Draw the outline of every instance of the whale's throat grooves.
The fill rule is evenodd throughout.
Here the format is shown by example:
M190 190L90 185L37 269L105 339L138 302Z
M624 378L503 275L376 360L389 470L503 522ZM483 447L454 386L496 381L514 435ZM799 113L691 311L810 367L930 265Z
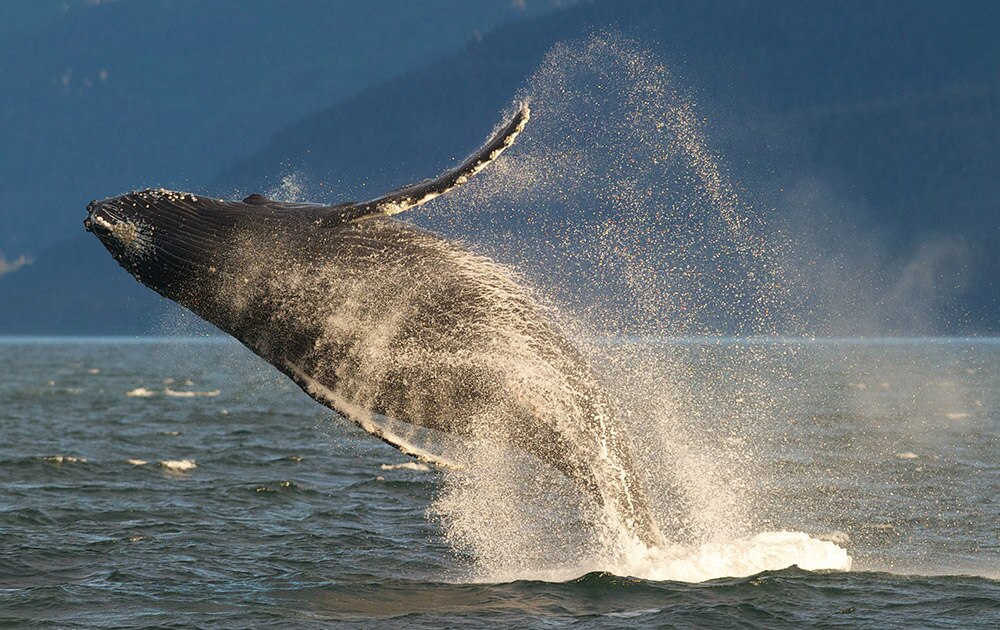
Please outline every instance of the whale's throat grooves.
M507 268L427 232L387 218L347 223L334 229L314 230L308 221L288 217L280 231L251 227L235 230L218 265L185 290L182 302L286 373L310 395L406 453L443 465L454 465L448 458L408 442L380 425L380 416L448 434L515 446L538 457L579 483L649 544L660 540L608 399L588 365L544 307L534 300Z

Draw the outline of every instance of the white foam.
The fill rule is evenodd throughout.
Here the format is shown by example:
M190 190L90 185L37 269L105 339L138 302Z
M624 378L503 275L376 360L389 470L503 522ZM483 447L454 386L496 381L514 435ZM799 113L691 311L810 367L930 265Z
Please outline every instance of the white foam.
M417 462L404 462L406 463L394 464L381 464L381 470L400 470L423 471L428 471L431 469L427 465Z
M628 619L661 612L662 609L656 608L651 609L643 609L631 611L625 611L605 613L603 616Z
M133 458L130 458L126 460L127 463L134 466L140 466L148 464L145 460Z
M126 392L126 396L131 397L135 397L146 398L156 396L156 391L148 389L144 387L139 387Z
M164 388L164 394L171 397L185 398L204 397L216 397L221 393L219 389L204 391L181 391L172 389L169 387Z
M849 571L853 562L845 549L832 542L820 540L802 532L777 531L760 533L750 538L720 543L706 543L694 548L679 547L662 550L637 547L629 554L623 567L624 573L648 579L699 582L716 578L749 576L764 571L778 570L794 566L810 571L825 570Z
M819 539L802 532L786 531L761 532L751 537L722 542L711 542L693 546L673 545L663 548L651 548L636 540L628 547L617 561L596 563L592 565L542 572L528 575L502 576L502 579L538 579L548 581L565 581L576 578L585 573L599 571L657 581L674 581L696 583L721 578L744 577L767 571L781 570L795 566L808 571L850 571L853 561L846 550L831 541Z
M821 534L815 536L818 540L828 541L838 545L846 545L851 543L852 539L848 533L839 530L835 530L827 533Z
M58 464L71 463L82 463L87 461L86 458L62 455L48 455L37 458L41 461Z
M906 460L917 459L918 455L912 452L901 452L896 454L897 458Z
M163 460L159 462L160 466L170 471L177 472L186 472L197 468L197 463L193 460Z

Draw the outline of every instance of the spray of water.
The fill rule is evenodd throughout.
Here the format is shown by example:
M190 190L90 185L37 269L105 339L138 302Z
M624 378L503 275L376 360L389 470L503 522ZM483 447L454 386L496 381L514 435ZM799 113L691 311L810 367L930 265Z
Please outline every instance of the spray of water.
M524 92L534 111L532 125L513 150L494 169L425 212L418 221L518 268L544 296L598 371L611 395L667 542L662 548L647 548L622 532L607 532L597 511L560 498L573 494L552 474L551 493L526 480L548 474L513 454L485 448L465 470L446 472L434 509L454 547L475 559L474 577L491 580L533 577L560 579L596 569L659 579L700 580L785 567L848 569L851 561L843 548L799 532L769 531L754 505L757 482L769 473L756 467L755 420L781 413L786 369L755 343L690 344L693 337L752 337L797 328L794 282L778 263L787 255L780 235L770 232L710 149L697 107L656 57L618 36L604 35L553 49Z

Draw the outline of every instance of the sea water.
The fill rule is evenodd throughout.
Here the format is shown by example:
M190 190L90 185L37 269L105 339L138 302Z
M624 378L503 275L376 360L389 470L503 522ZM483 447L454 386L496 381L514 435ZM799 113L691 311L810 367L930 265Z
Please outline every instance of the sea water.
M997 627L1000 612L1000 341L988 339L746 340L632 337L600 340L599 347L641 353L650 363L677 366L689 390L669 412L624 419L647 437L633 448L654 493L661 527L676 546L668 550L618 550L620 555L573 552L564 546L585 523L562 520L556 510L530 522L563 534L539 531L532 547L507 538L520 530L484 514L475 526L481 537L499 542L478 558L479 547L456 545L451 528L476 516L452 504L464 496L455 485L490 471L443 471L417 464L315 403L284 377L234 342L216 339L5 339L0 350L0 623L16 626L111 626L316 627L564 626L585 627L874 625L941 627ZM749 347L757 362L779 367L770 383L756 367L754 388L781 394L782 405L762 408L736 376ZM551 471L552 487L566 482Z

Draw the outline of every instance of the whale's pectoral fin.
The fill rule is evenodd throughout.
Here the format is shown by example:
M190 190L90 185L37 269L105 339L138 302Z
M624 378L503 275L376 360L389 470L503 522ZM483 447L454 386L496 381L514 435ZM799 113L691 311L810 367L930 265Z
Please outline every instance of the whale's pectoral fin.
M423 204L463 184L497 158L505 149L509 147L524 128L530 116L530 110L527 104L522 104L516 113L482 148L466 159L463 163L433 179L428 179L396 189L379 198L364 202L343 204L323 208L323 215L315 221L320 227L333 227L347 222L382 216L391 216Z
M442 468L460 469L461 465L411 442L404 437L397 434L376 419L375 415L366 409L351 403L306 373L291 361L282 361L274 364L287 375L304 391L316 401L330 408L356 424L368 433L406 454L426 463Z

